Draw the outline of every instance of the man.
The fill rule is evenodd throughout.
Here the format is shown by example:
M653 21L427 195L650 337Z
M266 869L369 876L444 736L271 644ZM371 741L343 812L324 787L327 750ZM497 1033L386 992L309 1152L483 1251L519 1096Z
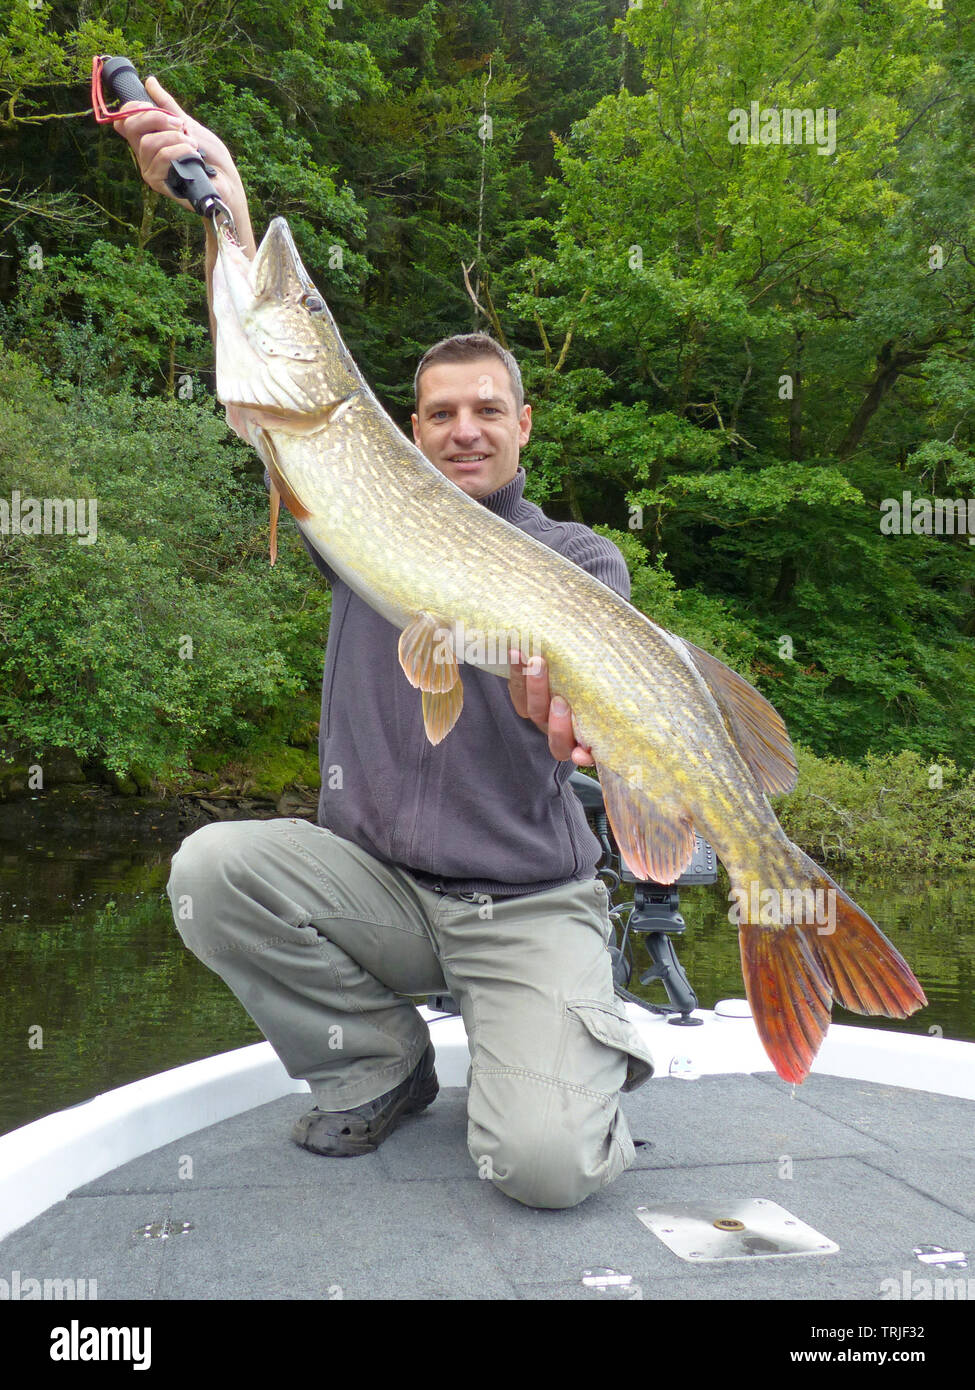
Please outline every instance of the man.
M182 939L234 990L293 1076L307 1078L317 1104L294 1128L295 1141L320 1156L353 1156L374 1151L406 1116L430 1105L438 1090L428 1027L408 996L449 990L460 1004L470 1045L468 1147L481 1175L527 1206L574 1206L628 1167L635 1155L618 1096L652 1074L652 1059L614 996L608 945L611 935L606 889L593 873L601 851L567 782L573 765L592 761L576 740L568 707L550 695L544 664L517 661L510 682L468 667L463 712L447 739L434 747L424 735L420 700L398 666L398 631L352 592L309 545L310 556L334 587L324 674L320 747L322 782L318 824L289 819L211 824L189 836L174 858L168 889ZM471 498L570 558L627 597L630 583L619 550L581 524L553 522L524 498L519 453L530 437L531 418L515 359L484 335L463 335L435 345L417 367L414 439L429 460ZM161 191L171 159L202 147L250 256L256 250L241 181L225 147L150 79L147 90L166 111L138 114L119 124L149 185ZM208 283L217 253L208 228Z

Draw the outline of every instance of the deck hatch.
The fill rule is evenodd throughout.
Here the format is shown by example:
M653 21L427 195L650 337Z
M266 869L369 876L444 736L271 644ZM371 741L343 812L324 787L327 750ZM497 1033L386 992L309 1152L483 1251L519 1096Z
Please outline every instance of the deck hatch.
M636 1209L636 1217L671 1250L682 1259L696 1263L836 1253L840 1246L770 1199L736 1199L722 1201L677 1203L653 1207L641 1206Z

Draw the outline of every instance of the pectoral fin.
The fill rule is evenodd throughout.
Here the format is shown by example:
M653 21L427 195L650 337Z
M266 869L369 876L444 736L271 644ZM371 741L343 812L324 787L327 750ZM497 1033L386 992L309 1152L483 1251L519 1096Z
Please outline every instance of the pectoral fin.
M463 686L460 677L450 628L428 613L422 612L402 632L399 643L399 658L403 671L412 685L422 691L422 705L425 731L430 742L436 746L446 737L458 719L463 705Z
M608 818L624 861L639 879L669 885L677 880L691 861L696 841L693 823L687 812L658 795L651 795L622 776L600 765L598 771Z
M459 717L463 704L463 688L462 683L459 679L449 691L435 694L424 691L422 695L422 707L425 730L429 741L435 746L439 744L451 730Z
M268 470L270 482L270 564L274 565L277 553L277 526L281 499L296 520L308 520L312 514L299 499L284 477L279 465L272 438L264 428L251 420L248 424L250 441Z
M294 517L299 520L308 520L312 514L294 491L281 470L273 441L270 435L263 427L252 422L250 426L250 440L267 468L272 484L276 487L281 499Z

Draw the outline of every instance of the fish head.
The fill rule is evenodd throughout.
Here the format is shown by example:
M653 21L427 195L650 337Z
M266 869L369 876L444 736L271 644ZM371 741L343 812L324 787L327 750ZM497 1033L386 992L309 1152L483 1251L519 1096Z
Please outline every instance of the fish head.
M299 431L324 423L337 406L365 384L343 341L328 306L302 264L286 220L279 217L272 221L252 261L224 231L218 232L218 258L213 274L213 307L217 333L216 354L217 398L227 407L228 421L241 436L248 439L248 423L273 424Z

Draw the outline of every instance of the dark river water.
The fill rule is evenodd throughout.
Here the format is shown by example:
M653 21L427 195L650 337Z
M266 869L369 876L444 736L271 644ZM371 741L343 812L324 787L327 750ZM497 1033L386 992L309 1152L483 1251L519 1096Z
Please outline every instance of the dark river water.
M154 1072L258 1041L263 1037L222 982L184 948L175 930L165 890L170 858L192 826L180 823L174 811L135 799L120 804L100 794L63 790L0 807L0 1133ZM928 995L929 1006L904 1022L882 1021L884 1027L975 1042L975 874L876 875L838 871L833 874L906 956ZM680 906L688 927L676 946L702 1007L709 1008L720 998L744 997L736 930L728 923L726 890L718 886L683 890ZM642 990L636 978L649 962L638 946L633 991L658 1002L665 998L659 983ZM835 1021L873 1027L876 1022L833 1008Z

